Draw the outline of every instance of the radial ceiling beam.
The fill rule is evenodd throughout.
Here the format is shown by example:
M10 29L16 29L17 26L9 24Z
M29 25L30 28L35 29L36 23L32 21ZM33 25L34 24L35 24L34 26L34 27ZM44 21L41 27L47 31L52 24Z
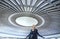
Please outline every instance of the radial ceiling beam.
M19 8L10 0L7 0L16 8L19 12Z
M18 6L20 11L23 11L21 7L18 3L17 0L13 0L17 6Z
M4 1L0 1L0 5L1 4L15 11L16 11L16 9L6 2Z
M22 10L25 11L24 6L22 2L22 0L19 0L21 7L22 5Z
M32 12L37 12L38 11L44 7L50 4L52 1L48 2L49 1L45 1L42 5L39 5L41 6Z
M27 0L25 0L25 4L27 7ZM28 6L27 8L26 6L26 12L27 10Z
M6 2L16 9L18 11L17 7L15 7L13 3L9 0L3 0Z
M44 7L37 12L37 13L50 8L55 7L57 7L55 5L59 3L60 3L60 1L56 1L58 2L52 3L49 5Z
M57 7L53 7L42 11L46 11L53 10L59 8L60 8L60 6L55 6Z
M20 6L19 8L18 4L16 0L10 0L14 6L18 9L19 13L21 11Z
M60 6L60 5L58 6L54 6L44 10L40 10L42 11L46 11L53 10L56 8L59 8ZM40 11L39 11L39 12L40 12Z
M25 4L27 5L27 0L25 0Z
M37 0L31 11L31 12L35 9L37 8L33 8L40 5L38 4L42 4L41 3L45 1L43 0L44 1L39 0ZM41 1L41 2L40 3L40 1Z
M14 10L6 6L1 3L0 4L0 11L5 9L6 11L6 7L7 8L13 12L16 12Z
M46 1L44 0L44 1L40 3L38 7L37 7L33 10L30 12L34 12L39 9L42 5L46 3Z
M11 3L4 0L1 0L5 3L6 3L7 6L11 6L13 8L17 11L17 9L13 6L10 4L8 3Z
M58 2L52 3L49 5L45 7L40 10L41 11L54 7L55 7L57 6L55 5L60 3L60 1L56 1Z
M60 11L60 9L56 9L52 10L48 10L47 12L55 12L56 10L56 12Z

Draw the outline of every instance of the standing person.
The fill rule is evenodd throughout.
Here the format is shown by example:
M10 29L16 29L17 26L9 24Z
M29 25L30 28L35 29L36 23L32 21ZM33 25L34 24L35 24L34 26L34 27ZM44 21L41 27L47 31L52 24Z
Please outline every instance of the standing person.
M36 29L35 25L33 25L30 33L26 38L28 37L28 39L38 39L37 35L38 35L43 38L45 38L39 34L37 29Z

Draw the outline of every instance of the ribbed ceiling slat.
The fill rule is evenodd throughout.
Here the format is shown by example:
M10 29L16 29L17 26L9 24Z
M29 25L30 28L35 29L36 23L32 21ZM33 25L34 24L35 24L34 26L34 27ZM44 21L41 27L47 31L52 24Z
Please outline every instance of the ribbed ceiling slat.
M17 0L19 1L21 6L23 7L20 7L24 10L22 11L25 11L24 6L22 0Z

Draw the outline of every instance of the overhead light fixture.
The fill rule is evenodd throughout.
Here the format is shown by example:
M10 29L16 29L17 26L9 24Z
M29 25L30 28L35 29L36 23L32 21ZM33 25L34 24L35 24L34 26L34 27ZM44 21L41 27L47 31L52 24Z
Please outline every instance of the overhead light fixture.
M17 24L24 26L28 26L37 25L38 24L38 20L32 17L17 17L19 18L15 18L17 19L15 20Z

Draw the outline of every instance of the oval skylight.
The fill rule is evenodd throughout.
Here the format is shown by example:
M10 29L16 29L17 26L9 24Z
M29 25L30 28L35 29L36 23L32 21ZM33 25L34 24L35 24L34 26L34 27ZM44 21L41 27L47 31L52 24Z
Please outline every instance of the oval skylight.
M37 25L38 24L38 20L32 17L17 17L19 18L15 18L17 19L15 20L17 24L24 26L28 26Z

